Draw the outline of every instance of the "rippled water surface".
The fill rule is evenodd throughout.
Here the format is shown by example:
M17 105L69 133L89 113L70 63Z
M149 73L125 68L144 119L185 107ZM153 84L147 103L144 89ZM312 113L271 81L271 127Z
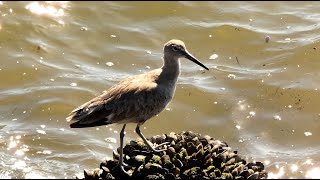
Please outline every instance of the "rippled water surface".
M264 162L270 178L320 178L320 110L319 86L320 82L320 2L314 2L0 2L0 150L0 178L70 178L82 173L84 168L91 169L98 167L103 158L112 158L112 151L119 146L119 132L122 125L112 125L95 128L71 129L65 119L70 111L129 76L142 73L162 66L162 49L165 42L174 38L183 40L190 52L211 69L207 71L185 59L181 59L181 73L174 98L165 111L144 124L142 132L148 137L158 134L191 130L203 134L225 141L247 159ZM128 124L126 131L126 141L138 138L134 132L135 124Z

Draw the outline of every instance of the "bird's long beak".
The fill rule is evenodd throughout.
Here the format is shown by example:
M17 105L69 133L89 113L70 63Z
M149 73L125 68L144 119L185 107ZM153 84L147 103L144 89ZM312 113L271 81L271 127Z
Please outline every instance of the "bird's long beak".
M209 68L208 68L204 65L198 60L190 53L187 51L185 51L185 58L186 58L197 64L207 70L209 70Z

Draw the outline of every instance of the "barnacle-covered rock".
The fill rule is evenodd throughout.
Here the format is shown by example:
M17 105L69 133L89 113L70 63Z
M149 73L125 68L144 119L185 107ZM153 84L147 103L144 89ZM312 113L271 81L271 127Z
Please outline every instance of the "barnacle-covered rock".
M90 171L84 170L84 178L87 179L99 179L101 172L99 168L97 168L92 171Z
M154 152L148 148L140 137L135 141L131 141L127 143L123 150L124 156L124 163L128 164L125 168L131 176L123 173L118 166L119 150L113 152L113 160L109 160L101 163L99 168L92 171L84 171L84 178L87 179L266 179L268 175L264 168L263 162L247 162L238 155L237 151L233 151L226 142L217 140L207 135L203 136L193 132L189 131L177 134L172 132L169 134L157 135L148 139L154 146L163 143L167 141L166 150L161 152Z

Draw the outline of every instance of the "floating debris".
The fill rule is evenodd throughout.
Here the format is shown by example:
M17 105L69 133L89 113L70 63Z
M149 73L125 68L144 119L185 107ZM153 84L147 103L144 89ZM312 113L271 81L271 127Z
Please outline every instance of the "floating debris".
M119 156L119 147L113 154L113 160L108 160L101 163L99 168L90 171L84 170L84 179L216 179L220 178L227 179L258 179L267 178L268 174L264 169L263 163L259 162L248 162L240 156L228 146L226 142L215 140L211 137L207 135L203 136L199 134L190 131L177 134L172 132L169 134L157 135L149 138L149 141L155 145L160 144L165 142L169 142L165 151L156 153L149 149L139 137L136 141L133 140L126 144L123 150L125 155L124 162L130 166L125 168L131 176L129 176L117 168Z
M70 83L70 86L74 86L73 87L77 86L77 83Z
M272 117L276 120L281 120L281 117L279 115L275 115Z
M213 54L208 58L210 59L214 59L218 58L218 55L217 54Z
M114 63L112 62L107 62L106 65L110 67L114 65Z
M43 130L35 130L40 134L45 134L47 133Z
M311 136L313 134L310 132L304 132L304 135L307 136Z
M80 31L81 30L82 31L86 31L89 30L85 27L81 27Z
M115 143L113 144L117 143L117 140L115 138L109 137L111 138L105 138L105 141L109 143Z
M236 77L236 75L232 74L228 74L228 76L227 77L231 79L235 79Z
M267 44L270 40L270 36L266 36L265 41Z
M251 116L255 116L256 114L256 112L252 111L250 111L249 114Z
M48 155L53 153L49 150L44 150L42 151L38 151L35 153L40 154L48 154Z

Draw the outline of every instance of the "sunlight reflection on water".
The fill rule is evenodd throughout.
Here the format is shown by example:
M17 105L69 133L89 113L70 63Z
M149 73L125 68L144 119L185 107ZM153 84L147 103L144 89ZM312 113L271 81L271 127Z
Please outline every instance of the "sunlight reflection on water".
M25 7L27 9L31 12L35 14L42 15L46 15L59 17L64 16L64 9L68 7L67 6L68 1L45 1L45 3L41 2L32 2ZM56 6L58 7L55 7Z

